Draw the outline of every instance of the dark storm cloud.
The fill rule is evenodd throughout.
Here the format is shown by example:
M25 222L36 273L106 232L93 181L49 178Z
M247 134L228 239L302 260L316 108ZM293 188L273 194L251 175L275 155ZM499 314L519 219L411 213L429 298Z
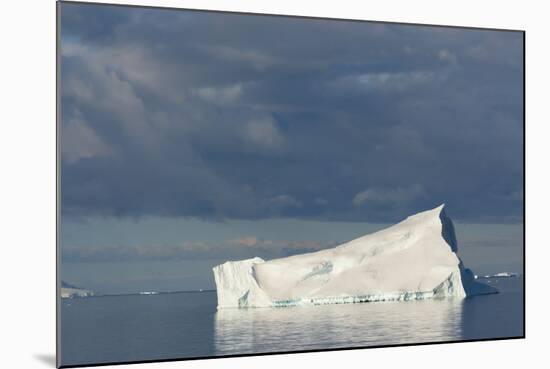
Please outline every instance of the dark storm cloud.
M171 216L194 216L206 219L288 217L377 222L398 220L408 214L447 202L454 217L467 221L521 221L523 189L522 66L522 35L518 33L289 18L62 4L62 208L64 215Z

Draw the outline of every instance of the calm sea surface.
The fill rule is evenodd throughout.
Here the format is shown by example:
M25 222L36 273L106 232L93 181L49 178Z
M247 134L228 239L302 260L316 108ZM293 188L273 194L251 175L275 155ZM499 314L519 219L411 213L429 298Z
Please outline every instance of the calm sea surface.
M462 300L433 300L402 302L390 302L302 307L235 310L216 311L216 292L173 293L169 294L109 296L62 300L61 315L61 356L63 365L70 365L210 356L382 345L523 336L523 301L522 278L491 279L491 284L501 290L499 294L473 297Z

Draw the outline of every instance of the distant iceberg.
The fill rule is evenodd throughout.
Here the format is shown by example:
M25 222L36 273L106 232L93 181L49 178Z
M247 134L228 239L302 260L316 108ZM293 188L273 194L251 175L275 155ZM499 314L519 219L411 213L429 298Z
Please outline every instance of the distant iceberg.
M485 278L487 279L492 278L512 278L519 277L519 273L511 272L501 272L491 275L480 276L479 278Z
M155 291L154 291L142 291L138 293L141 295L155 295L159 293Z
M453 224L442 205L434 209L416 214L393 226L326 250L267 261L258 257L240 261L229 261L213 268L217 292L218 308L277 307L386 301L400 301L450 297L461 298L472 295L496 293L496 289L475 280L473 273L464 266L457 254L457 243Z
M81 288L67 283L63 281L61 281L61 287L60 294L61 298L87 297L94 296L94 294L92 291Z

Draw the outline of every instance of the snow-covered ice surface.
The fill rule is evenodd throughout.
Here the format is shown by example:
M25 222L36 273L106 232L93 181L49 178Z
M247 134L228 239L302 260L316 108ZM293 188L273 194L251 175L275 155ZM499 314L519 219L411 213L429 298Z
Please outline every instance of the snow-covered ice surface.
M229 261L213 268L217 290L218 308L273 307L385 301L415 300L450 297L463 298L470 295L496 293L496 289L475 280L473 273L463 265L457 254L457 242L453 224L442 206L416 214L393 226L326 250L267 261L257 257L240 261Z

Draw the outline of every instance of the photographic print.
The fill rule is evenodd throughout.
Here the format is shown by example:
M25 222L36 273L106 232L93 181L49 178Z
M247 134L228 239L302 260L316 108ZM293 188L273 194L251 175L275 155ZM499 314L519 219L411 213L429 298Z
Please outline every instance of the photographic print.
M58 364L64 367L100 364L205 358L517 338L524 338L524 32L518 31L82 3L61 1L58 8Z

